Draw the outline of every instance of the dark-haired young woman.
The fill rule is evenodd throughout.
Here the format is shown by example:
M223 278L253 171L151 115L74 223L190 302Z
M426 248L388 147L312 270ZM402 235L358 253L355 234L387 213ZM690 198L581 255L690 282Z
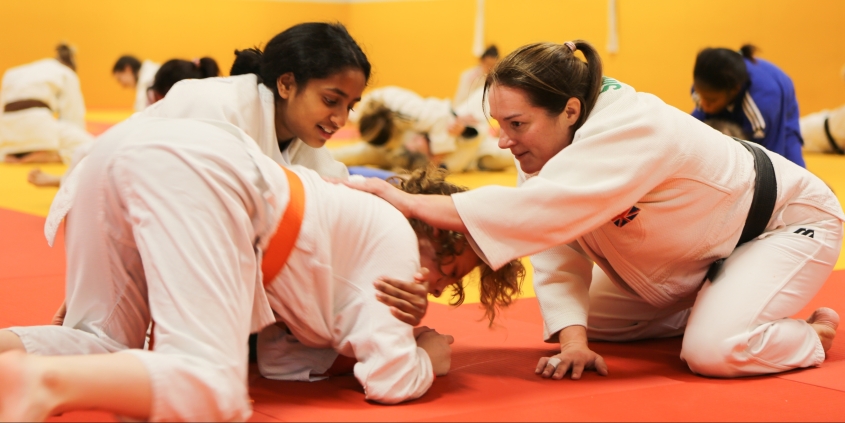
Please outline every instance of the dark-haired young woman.
M835 311L821 307L808 320L792 319L823 286L840 253L845 216L835 196L821 180L802 168L756 144L734 140L650 94L638 92L622 82L602 76L602 63L595 49L584 41L555 44L545 43L523 46L498 63L487 78L491 116L501 123L500 147L511 149L520 167L518 188L488 186L446 197L407 194L375 178L346 184L384 197L406 215L437 227L469 234L479 252L493 268L517 257L532 255L535 290L544 320L545 341L560 343L560 354L541 358L535 371L545 377L562 378L568 371L575 380L589 367L607 375L605 361L588 347L588 340L623 341L684 335L681 357L695 374L717 377L760 375L822 365L840 319ZM586 62L574 55L582 51Z
M479 64L461 73L455 95L453 99L453 103L456 107L466 101L474 91L482 87L486 76L499 60L499 51L496 45L490 45L485 50L479 59Z
M721 119L736 123L747 133L751 135L750 140L763 146L770 151L780 154L801 167L805 167L802 151L803 142L799 125L799 109L792 80L780 69L771 63L754 57L756 47L746 44L738 52L724 48L706 48L697 55L694 70L693 100L697 103L692 115L700 120Z
M204 57L193 61L178 59L172 59L162 64L156 73L147 93L151 104L158 102L164 97L177 82L187 79L201 79L220 76L220 69L217 63L213 58L208 57Z
M69 46L61 44L56 48L57 54L56 58L45 59L8 69L3 76L0 94L0 161L20 163L70 162L76 149L91 142L93 138L85 129L85 106L76 69L73 51Z
M119 58L114 65L112 71L113 76L118 83L124 88L132 88L136 90L134 109L137 112L144 110L151 102L148 97L148 89L152 86L157 72L161 65L150 60L145 60L142 62L136 57L129 55L124 55Z
M143 112L147 116L196 118L222 120L233 124L243 130L256 141L263 152L277 162L283 164L298 164L312 169L325 176L348 178L348 171L344 165L334 160L323 145L339 129L345 125L349 111L360 98L370 76L370 65L364 53L342 25L323 23L304 23L292 27L277 35L267 43L263 52L256 49L238 51L230 77L200 80L187 80L174 85L165 98Z

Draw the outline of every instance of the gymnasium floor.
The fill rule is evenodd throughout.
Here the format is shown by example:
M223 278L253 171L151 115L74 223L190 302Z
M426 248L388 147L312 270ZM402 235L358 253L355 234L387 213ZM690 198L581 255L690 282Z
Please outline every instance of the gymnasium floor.
M502 320L490 330L482 319L482 312L470 294L468 303L458 308L439 303L431 304L424 324L455 336L451 374L436 379L430 391L420 400L396 406L384 406L365 402L361 388L351 375L313 383L276 382L260 378L253 368L250 374L250 393L254 401L253 421L587 421L845 421L845 338L837 340L823 367L790 372L774 376L724 380L695 377L679 359L680 338L623 344L593 343L593 348L606 359L611 373L605 378L588 371L581 381L549 381L532 374L539 356L553 354L556 345L541 342L541 317L528 280L521 299L505 312ZM0 326L47 324L62 300L65 259L61 235L53 249L47 247L43 234L43 223L56 189L36 189L25 182L26 174L34 165L0 165ZM845 259L840 259L837 268L821 292L798 316L805 317L814 309L823 305L845 312ZM845 194L844 157L808 156L809 169L822 177L840 196ZM513 185L514 173L455 175L453 181L471 187L495 183ZM98 134L127 115L121 112L89 113L89 131ZM109 414L94 411L68 413L51 421L115 421ZM49 173L62 174L63 165L40 166ZM344 141L331 141L336 146Z

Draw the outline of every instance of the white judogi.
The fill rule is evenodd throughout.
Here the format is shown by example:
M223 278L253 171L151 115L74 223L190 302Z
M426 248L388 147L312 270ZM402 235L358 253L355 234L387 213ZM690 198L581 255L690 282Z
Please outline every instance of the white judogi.
M134 110L137 112L143 111L146 107L150 105L150 99L148 93L148 89L154 84L155 76L161 65L149 60L144 60L139 69L137 77L136 90L136 96L134 106Z
M258 368L266 378L282 380L312 380L330 368L339 353L358 360L353 372L364 388L367 400L391 404L420 397L428 390L434 379L433 369L427 353L416 345L411 326L401 322L391 315L388 307L377 301L373 282L381 276L410 281L420 266L417 239L406 218L385 202L371 195L348 189L344 186L326 184L315 172L295 167L303 182L306 194L305 218L294 249L283 271L266 290L273 309L290 330L290 335L273 324L258 335Z
M43 150L58 151L65 163L69 163L75 149L94 140L85 130L85 107L78 78L75 72L55 59L44 59L32 63L8 69L4 74L0 91L0 106L22 100L38 100L48 105L49 109L39 107L4 113L0 107L0 157L11 154Z
M453 99L453 103L456 107L464 102L479 88L483 88L485 76L481 65L477 65L462 72L459 78L459 82Z
M513 164L513 158L509 151L502 152L489 148L489 144L496 145L496 140L489 140L489 123L482 107L483 87L475 91L453 111L449 101L432 97L424 98L409 90L397 87L384 87L369 92L356 107L356 111L350 114L349 122L358 123L363 113L373 108L373 104L381 104L409 121L405 125L401 117L396 125L407 127L407 133L398 135L384 146L376 146L363 142L331 150L333 157L349 166L372 165L389 168L394 166L392 155L413 134L426 134L429 140L430 154L435 155L444 155L442 162L451 172L460 172L475 168L480 151L484 151L485 156L504 157L508 164ZM456 116L472 116L477 122L478 137L467 139L449 134L449 126L455 122Z
M816 153L833 153L833 149L828 138L824 128L824 121L828 118L828 127L831 135L840 148L845 149L845 104L836 109L832 110L824 110L802 117L799 122L802 137L804 141L803 152Z
M160 117L205 119L220 120L231 123L241 129L256 141L262 152L280 164L300 165L314 170L324 176L347 179L349 175L345 166L334 159L325 147L314 149L297 138L282 152L279 147L275 129L275 109L273 92L263 85L258 83L254 74L229 77L183 80L173 86L166 97L144 110L143 115Z
M364 96L349 117L349 123L357 124L363 114L380 104L403 117L394 124L407 128L406 133L397 135L385 146L373 146L365 142L330 150L333 157L348 166L369 164L385 167L392 167L389 158L392 151L400 147L405 139L412 134L427 134L429 141L429 148L432 155L446 154L455 151L457 138L449 134L449 126L454 122L456 117L452 112L450 101L432 97L424 98L412 91L398 87L390 86L372 90Z
M151 376L153 399L150 421L244 421L251 413L247 389L247 338L249 333L275 321L264 292L260 272L260 253L274 232L288 201L288 183L279 166L262 155L252 140L236 128L223 122L135 118L111 128L67 177L54 201L45 229L49 242L67 212L66 231L67 264L66 289L67 314L63 326L20 327L10 329L20 337L28 353L43 355L91 354L116 352L132 354L142 361ZM155 351L142 350L151 319L155 321Z
M591 339L628 340L681 334L686 326L682 356L694 372L714 376L736 376L769 373L821 364L825 355L815 331L804 321L791 319L818 291L832 270L841 246L843 213L836 198L821 180L776 154L768 152L777 174L778 195L775 210L764 234L734 250L750 207L755 176L753 156L740 144L654 97L607 78L597 103L586 123L575 133L572 144L552 158L536 175L521 175L519 188L485 187L451 196L475 243L495 268L519 256L530 255L535 270L534 285L545 321L544 338L553 343L559 330L572 325L585 325ZM713 282L702 282L712 261L729 257ZM593 262L602 269L593 273Z

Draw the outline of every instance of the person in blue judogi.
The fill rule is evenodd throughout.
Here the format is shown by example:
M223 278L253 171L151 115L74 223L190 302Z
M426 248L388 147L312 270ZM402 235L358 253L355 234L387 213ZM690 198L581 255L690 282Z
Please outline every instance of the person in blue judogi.
M691 114L701 120L723 120L735 123L755 142L805 168L802 152L803 139L800 132L798 107L793 82L783 71L771 63L754 57L755 47L751 45L744 45L739 52L724 48L708 48L701 51L696 58L692 95L697 107Z

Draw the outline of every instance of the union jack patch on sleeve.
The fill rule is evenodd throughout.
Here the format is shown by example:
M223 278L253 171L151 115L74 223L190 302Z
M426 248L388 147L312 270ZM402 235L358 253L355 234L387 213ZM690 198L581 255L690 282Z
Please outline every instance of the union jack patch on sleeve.
M621 213L613 218L612 221L617 227L622 227L634 219L640 213L640 209L633 205L630 210Z

